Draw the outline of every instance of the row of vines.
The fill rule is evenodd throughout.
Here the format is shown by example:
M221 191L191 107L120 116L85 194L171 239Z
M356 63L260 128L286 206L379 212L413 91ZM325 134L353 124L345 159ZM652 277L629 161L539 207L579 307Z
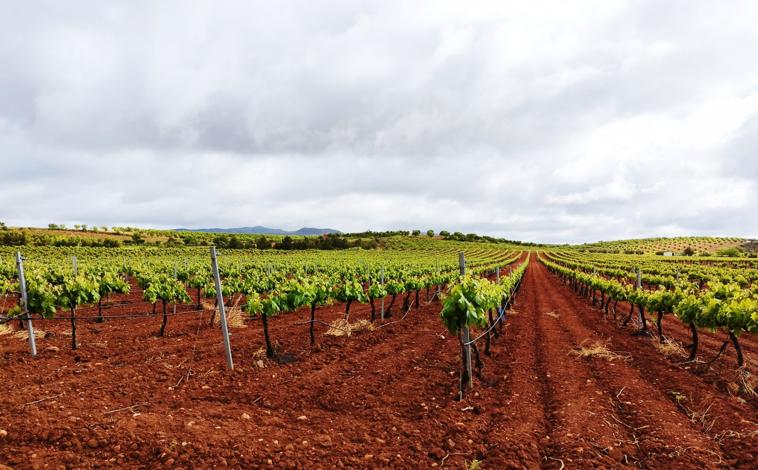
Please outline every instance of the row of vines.
M707 264L672 262L662 259L609 255L586 254L565 251L544 254L539 260L580 294L590 298L593 304L598 303L602 311L616 315L618 302L629 303L629 310L623 322L623 327L631 321L636 310L640 328L637 335L650 335L646 314L654 315L657 334L662 343L665 339L662 323L664 315L671 314L688 326L692 337L689 360L696 361L698 353L698 330L724 331L726 338L720 350L719 356L731 341L735 349L739 368L745 365L739 338L744 334L758 334L758 269L738 263Z
M438 245L432 249L413 249L378 251L351 250L336 252L313 251L287 252L248 250L223 250L218 257L224 303L231 306L240 305L249 317L261 320L268 358L277 356L268 329L268 317L308 307L310 311L309 332L311 345L315 344L314 326L318 308L337 302L345 303L344 319L348 320L353 304L371 305L371 322L380 316L379 298L388 301L381 313L383 318L391 318L401 302L403 312L420 303L420 294L425 290L427 298L434 298L447 286L456 282L458 275L455 246ZM202 310L201 298L215 299L217 295L208 254L204 249L162 249L140 248L106 250L94 248L65 249L50 247L29 248L23 250L27 300L25 310L21 301L18 268L10 251L4 254L0 266L0 323L18 320L21 328L26 320L43 318L69 321L71 325L71 349L79 347L76 332L77 320L106 321L116 317L105 315L112 295L134 293L153 306L151 311L129 317L134 318L157 316L157 308L162 312L157 336L163 336L168 326L171 305L197 303L196 310ZM520 256L515 251L476 246L467 252L472 273L477 275L514 262Z

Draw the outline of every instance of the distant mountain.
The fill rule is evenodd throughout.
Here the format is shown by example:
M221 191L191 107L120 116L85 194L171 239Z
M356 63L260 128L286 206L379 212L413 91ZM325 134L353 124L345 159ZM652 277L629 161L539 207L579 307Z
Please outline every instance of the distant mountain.
M321 228L303 227L293 232L289 232L289 234L294 235L299 235L303 236L310 235L337 234L342 234L342 232L338 230L334 229L326 228Z
M275 235L296 235L303 236L307 235L338 234L343 233L337 230L328 228L315 228L307 227L301 228L295 231L288 231L280 229L261 226L256 226L252 227L224 228L205 228L195 229L179 228L175 231L184 231L199 232L216 233L239 234L252 234Z

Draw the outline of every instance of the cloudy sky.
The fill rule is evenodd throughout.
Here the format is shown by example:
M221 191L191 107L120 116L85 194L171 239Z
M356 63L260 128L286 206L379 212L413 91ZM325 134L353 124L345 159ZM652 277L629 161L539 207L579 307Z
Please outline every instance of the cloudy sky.
M758 1L665 1L445 2L371 1L45 2L0 0L0 219L11 225L46 226L49 222L156 227L228 227L258 224L292 229L310 225L350 231L406 228L459 230L533 241L572 242L686 234L758 236Z

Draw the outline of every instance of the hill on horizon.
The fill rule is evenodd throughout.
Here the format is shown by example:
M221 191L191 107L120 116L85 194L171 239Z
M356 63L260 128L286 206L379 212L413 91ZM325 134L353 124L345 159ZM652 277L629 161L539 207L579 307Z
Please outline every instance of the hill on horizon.
M576 249L600 252L606 252L648 254L667 252L678 254L689 248L697 254L717 254L720 250L731 249L735 248L747 252L754 252L758 246L756 240L736 237L721 237L692 236L688 237L661 237L606 241L573 245Z
M221 228L200 228L196 229L180 228L174 229L177 231L203 232L210 233L245 234L280 235L313 236L327 234L341 234L342 232L338 230L329 228L322 228L304 227L294 231L289 231L281 229L262 226L255 226L253 227Z

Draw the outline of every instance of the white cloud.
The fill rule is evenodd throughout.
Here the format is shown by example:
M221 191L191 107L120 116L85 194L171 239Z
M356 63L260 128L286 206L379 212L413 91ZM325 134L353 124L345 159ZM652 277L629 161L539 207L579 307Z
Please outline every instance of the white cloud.
M758 46L758 5L754 2L628 2L624 1L550 2L310 2L177 2L81 3L33 2L0 4L0 163L0 218L12 224L44 225L50 222L176 226L230 226L263 224L294 228L305 225L332 226L344 230L422 228L474 231L515 238L561 242L687 233L758 236L758 218L747 216L758 194L758 64L752 58Z

